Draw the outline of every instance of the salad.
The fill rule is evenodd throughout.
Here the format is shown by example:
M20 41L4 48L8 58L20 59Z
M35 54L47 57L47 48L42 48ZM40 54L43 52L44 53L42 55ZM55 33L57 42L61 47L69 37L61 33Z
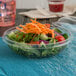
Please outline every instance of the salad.
M26 55L24 56L31 57L45 57L50 55L54 55L58 53L59 51L65 47L66 46L54 47L54 45L59 44L63 44L67 41L65 40L68 39L68 34L59 29L55 27L53 27L49 24L44 24L40 23L37 21L35 20L37 19L33 20L31 18L31 22L29 23L24 24L26 25L19 25L19 27L15 27L17 28L13 31L11 31L8 35L7 33L7 38L15 42L17 42L11 45L9 45L13 50L19 54ZM21 44L16 44L19 43ZM60 43L61 42L63 43Z

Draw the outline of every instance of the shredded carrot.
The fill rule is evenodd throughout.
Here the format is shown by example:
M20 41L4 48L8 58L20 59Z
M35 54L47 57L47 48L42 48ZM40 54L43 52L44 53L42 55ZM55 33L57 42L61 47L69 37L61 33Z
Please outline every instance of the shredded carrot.
M54 38L54 30L52 30L52 38Z
M21 29L17 27L16 28L16 29L24 33L27 33Z
M42 34L40 33L45 34L49 34L47 33L52 34L52 38L54 38L54 34L55 36L54 32L55 31L51 29L46 26L46 24L42 24L36 21L36 17L35 20L31 20L33 19L29 20L32 22L30 23L26 23L26 25L22 26L24 25L20 25L20 27L24 28L22 29L21 29L17 27L16 29L22 32L27 33Z
M31 42L33 41L36 36L36 34L35 34L32 39Z

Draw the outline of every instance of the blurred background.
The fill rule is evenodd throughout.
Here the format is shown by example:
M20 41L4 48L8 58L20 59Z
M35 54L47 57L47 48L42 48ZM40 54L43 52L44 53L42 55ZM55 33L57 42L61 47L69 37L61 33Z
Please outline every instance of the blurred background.
M25 24L25 22L29 22L30 18L24 16L24 15L21 15L19 14L20 12L26 12L32 10L32 9L36 9L37 7L46 8L46 9L50 9L48 8L49 6L48 6L48 0L16 0L16 8L18 9L16 10L16 19L15 19L15 13L14 14L10 15L14 22L13 22L15 25L19 25L19 24ZM74 8L76 8L76 0L67 0L65 1L65 6L67 6L69 10L72 10L73 13ZM52 22L56 22L61 17L51 18L51 19L48 19L46 20L46 19L43 19L42 20L40 19L41 22L44 23L46 21L52 23ZM6 28L6 27L0 27L0 32L1 33L0 36L2 36L3 32L9 28L12 27L12 26ZM6 25L8 26L7 23L5 23L5 21L4 21L2 16L0 20L2 19L2 23L0 22L0 25L3 26L3 25L5 26ZM9 25L10 25L10 22L9 22L11 19L8 18L5 18L7 20L8 19L9 21L6 21L9 22ZM15 9L15 4L13 4L12 8ZM73 14L73 16L76 16L76 11L75 14ZM8 7L9 11L10 11L10 8ZM11 3L8 3L7 5ZM9 0L7 0L8 2ZM6 0L3 1L6 1ZM3 12L5 11L6 12L5 10ZM12 22L11 25L12 25ZM14 8L13 7L14 6ZM15 12L15 10L14 11ZM0 0L1 1L1 0ZM13 0L12 1L13 1ZM4 22L4 23L3 23Z
M17 5L15 6L19 9L23 9L26 8L27 9L34 8L38 6L40 6L44 8L48 8L48 2L47 1L49 0L16 0ZM76 7L76 0L66 0L65 5L69 5L73 7Z

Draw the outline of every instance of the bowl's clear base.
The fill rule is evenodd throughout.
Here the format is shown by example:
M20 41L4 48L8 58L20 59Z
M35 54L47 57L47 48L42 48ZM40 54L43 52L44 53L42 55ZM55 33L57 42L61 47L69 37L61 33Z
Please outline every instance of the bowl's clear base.
M17 53L17 54L22 55L28 58L44 58L56 55L57 54L61 51L65 49L66 47L67 46L58 47L46 49L40 49L36 50L38 51L38 54L36 54L32 52L30 52L30 51L32 51L33 50L29 49L30 50L28 53L27 51L24 51L20 48L12 46L9 45L10 48ZM27 50L28 50L28 49L24 49Z

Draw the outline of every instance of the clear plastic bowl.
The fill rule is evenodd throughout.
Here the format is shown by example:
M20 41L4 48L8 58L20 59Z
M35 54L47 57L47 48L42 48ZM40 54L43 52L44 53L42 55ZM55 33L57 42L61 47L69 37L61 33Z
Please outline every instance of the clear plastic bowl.
M64 28L60 26L56 26L56 28L60 28L58 29L62 30L63 33L67 33L68 37L69 38L64 41L58 42L56 44L50 43L46 45L42 45L38 44L39 45L35 44L31 44L21 43L14 41L10 40L7 36L11 31L16 31L16 27L14 27L10 29L9 29L6 31L5 32L3 36L3 41L13 50L18 54L23 55L27 57L34 58L39 58L51 56L58 54L61 50L65 49L67 45L71 42L71 38L72 36L70 31L65 28ZM54 27L55 27L55 26L54 25Z

